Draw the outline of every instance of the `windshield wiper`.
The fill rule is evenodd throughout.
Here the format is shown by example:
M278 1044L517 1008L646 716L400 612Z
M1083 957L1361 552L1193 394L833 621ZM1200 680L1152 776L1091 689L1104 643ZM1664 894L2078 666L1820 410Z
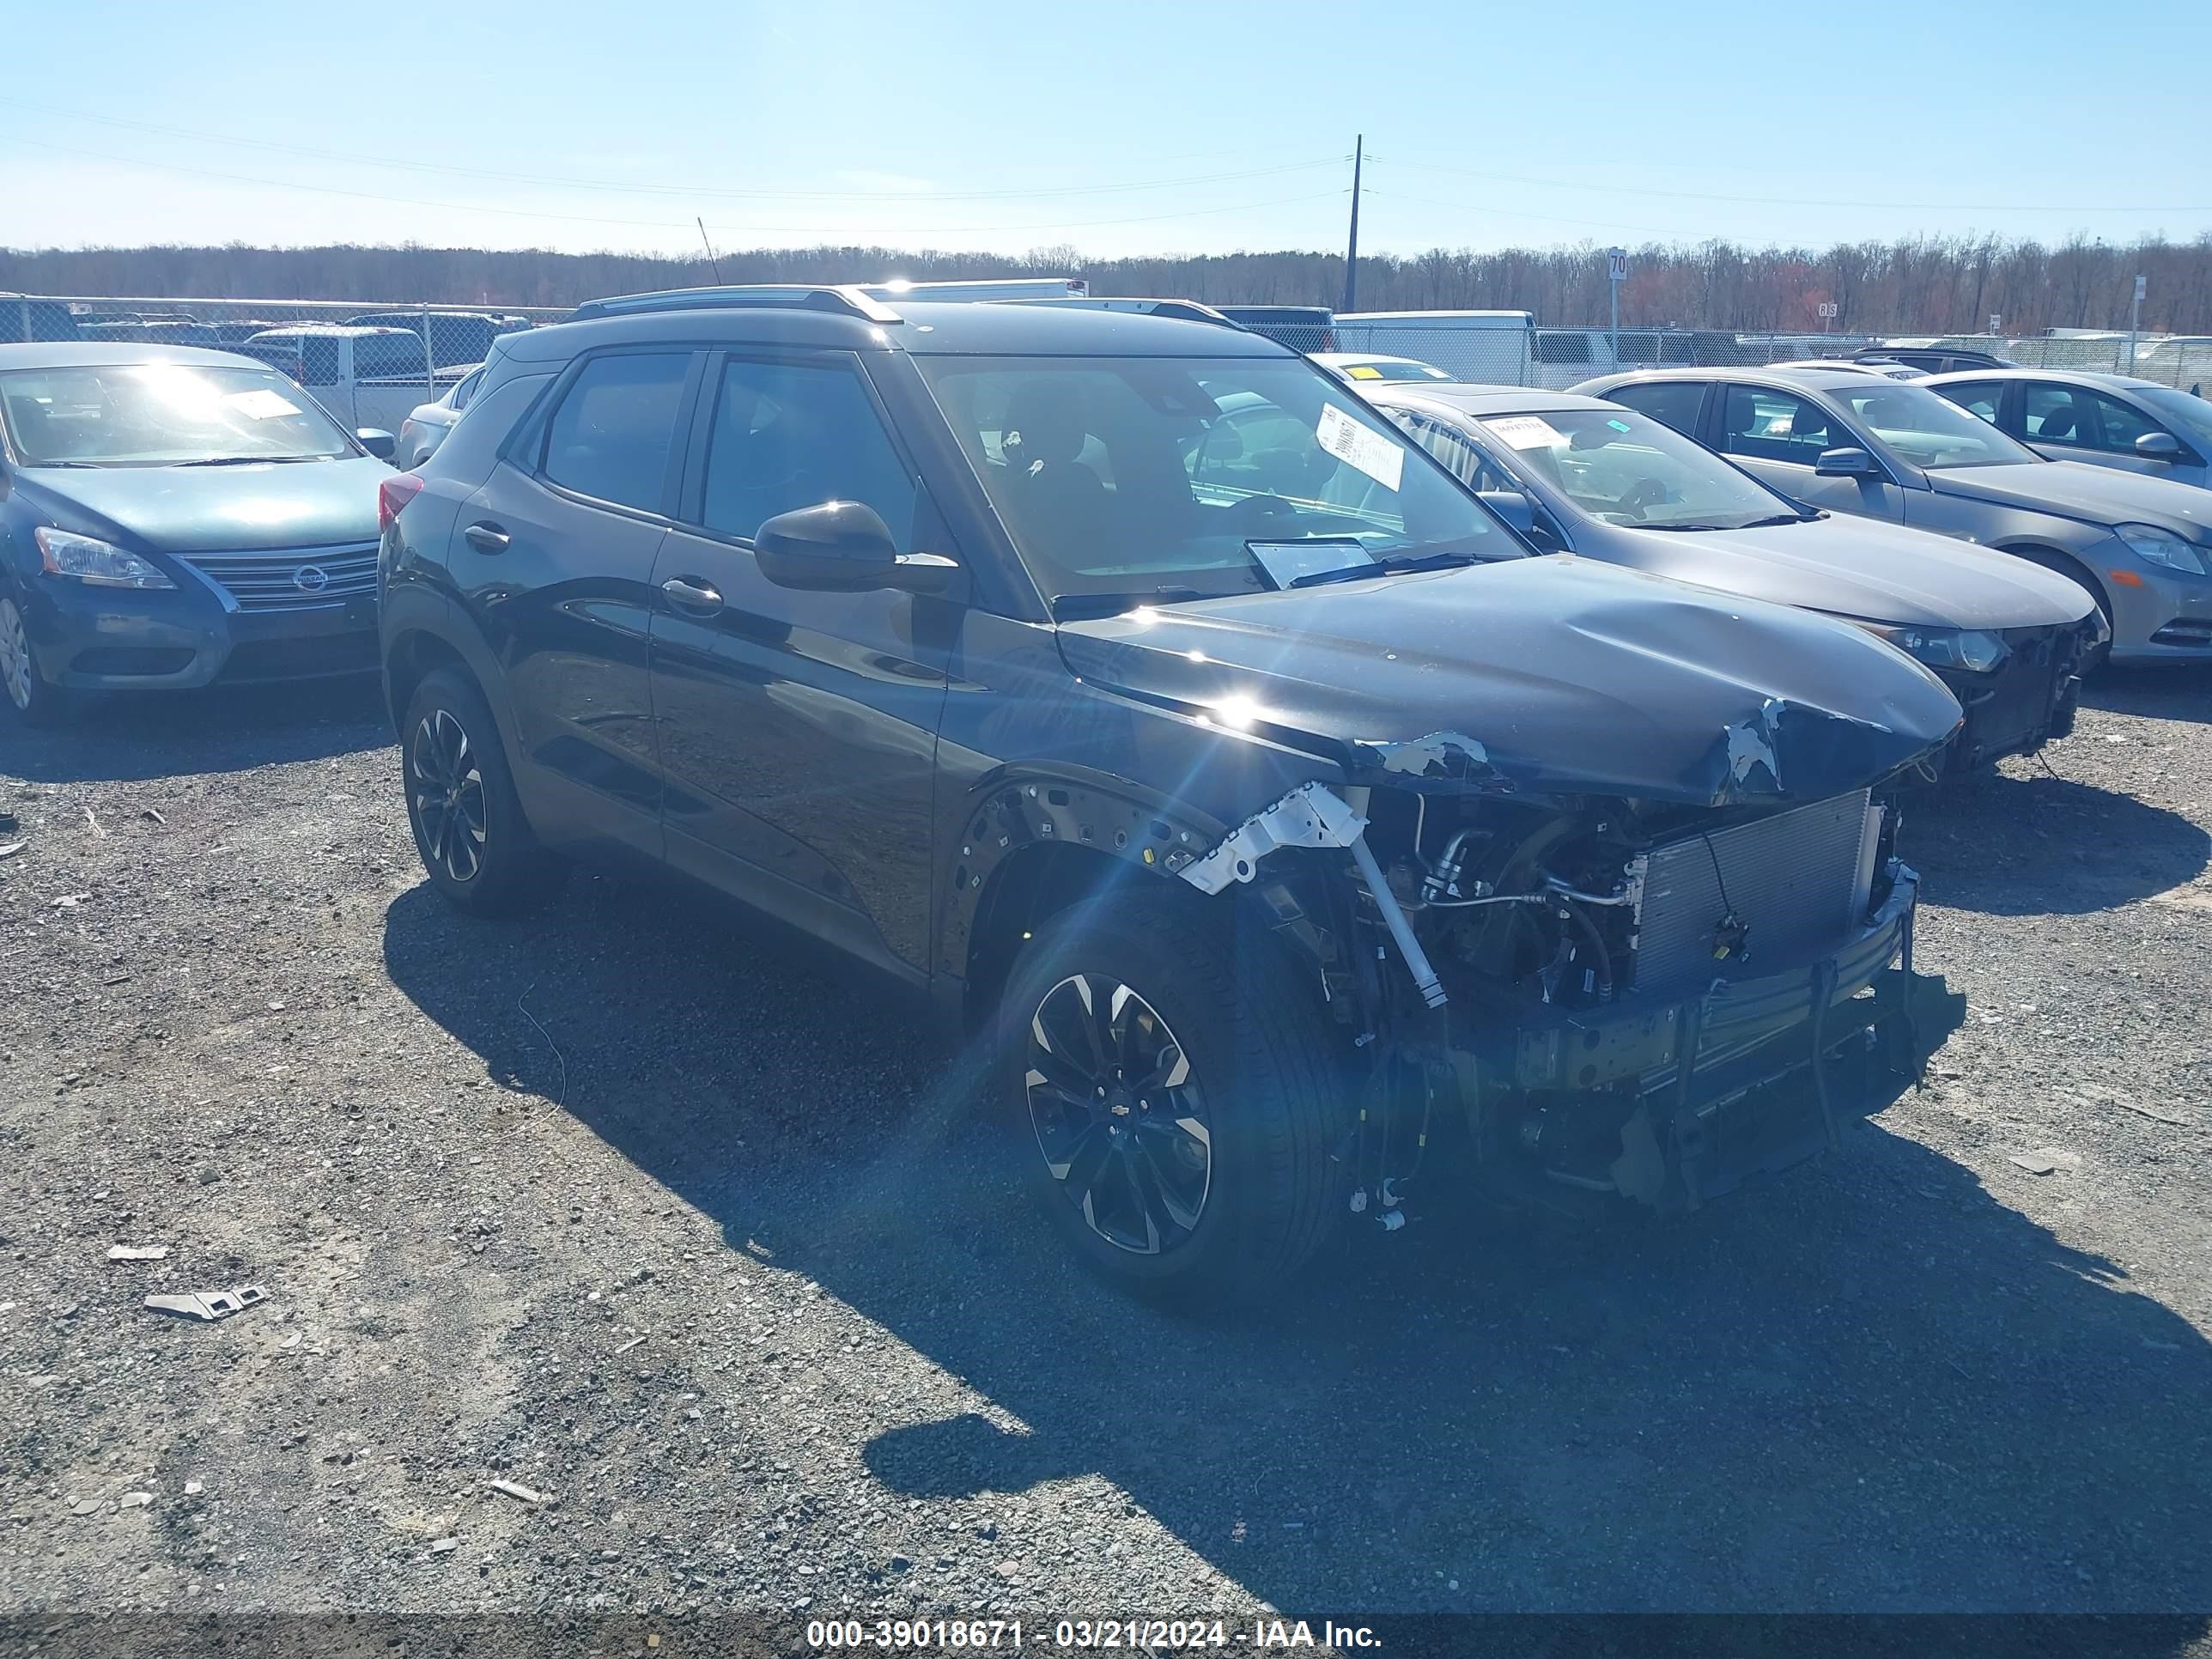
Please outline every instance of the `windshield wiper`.
M1370 578L1385 574L1403 574L1472 564L1479 562L1474 555L1459 551L1423 555L1399 555L1350 568L1310 573L1294 579L1288 586L1293 589Z
M321 460L331 458L312 455L279 455L276 456L216 456L183 461L173 464L181 467L201 467L301 463Z

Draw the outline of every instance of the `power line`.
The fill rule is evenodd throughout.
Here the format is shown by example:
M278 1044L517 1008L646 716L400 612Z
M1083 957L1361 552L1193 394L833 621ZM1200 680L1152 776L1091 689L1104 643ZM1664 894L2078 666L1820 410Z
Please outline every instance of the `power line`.
M1510 211L1483 204L1449 202L1378 189L1371 184L1364 187L1365 195L1389 202L1406 202L1451 210L1467 214L1614 231L1629 231L1657 236L1680 237L1681 231L1610 222L1598 222Z
M301 191L387 204L470 214L491 214L508 217L665 230L688 230L679 222L538 211L476 204L426 200L240 174L228 172L82 150L9 134L5 141L72 157L277 189ZM927 235L978 234L1033 233L1157 222L1255 210L1341 196L1340 188L1259 202L1237 203L1169 213L1096 220L1054 222L1021 225L892 226L884 229ZM712 228L741 237L770 232L785 234L833 236L848 234L833 226L718 225Z
M2047 203L2018 204L1929 203L1832 199L1798 197L1782 198L1668 190L1518 176L1419 161L1388 161L1389 165L1537 187L1746 204L1933 211L2046 212L2063 213L2098 212L2185 215L2212 214L2212 208L2174 206L2066 206Z
M15 107L167 137L179 137L354 166L620 194L769 200L970 201L1038 198L1126 192L1237 181L1339 166L1336 157L1161 179L1086 185L1056 185L1028 190L1009 188L962 191L908 191L763 190L613 181L512 172L383 158L92 114L80 110L12 100Z

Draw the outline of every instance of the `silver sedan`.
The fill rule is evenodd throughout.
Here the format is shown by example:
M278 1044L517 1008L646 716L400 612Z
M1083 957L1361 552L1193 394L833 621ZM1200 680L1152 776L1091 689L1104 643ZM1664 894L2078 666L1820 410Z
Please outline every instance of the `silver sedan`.
M1799 606L1855 622L1921 661L1955 695L1967 717L1944 763L1947 771L1968 771L2007 755L2030 753L2070 728L2080 668L2106 638L2101 621L2078 586L2022 562L1926 533L1802 508L1662 423L1621 405L1568 393L1456 384L1404 383L1358 389L1539 545L1750 598Z
M2114 661L2212 662L2212 491L2100 467L2049 460L1923 386L1814 370L1713 368L1647 371L1598 377L1575 390L1628 404L1692 436L1790 497L1820 507L1938 532L2041 564L2074 580L2092 595L2110 623Z
M1923 384L2051 459L2078 461L2212 489L2212 401L2172 386L2117 374L2039 369L1966 371L1932 378Z

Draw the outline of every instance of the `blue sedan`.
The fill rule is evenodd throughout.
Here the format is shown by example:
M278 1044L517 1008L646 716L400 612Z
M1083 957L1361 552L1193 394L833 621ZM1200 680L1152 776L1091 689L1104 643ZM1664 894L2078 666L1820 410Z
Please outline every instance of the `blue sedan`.
M265 366L231 354L194 348L70 342L0 346L0 683L6 710L33 725L62 719L82 692L157 691L223 681L306 678L374 669L380 493L393 440L383 432L348 433L305 392Z

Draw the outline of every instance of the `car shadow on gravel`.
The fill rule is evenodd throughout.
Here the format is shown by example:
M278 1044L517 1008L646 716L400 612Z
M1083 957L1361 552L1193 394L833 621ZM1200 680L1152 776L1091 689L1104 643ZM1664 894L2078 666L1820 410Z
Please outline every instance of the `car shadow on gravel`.
M11 732L0 773L32 782L132 781L186 775L233 773L269 765L329 758L380 747L394 741L376 677L352 676L327 681L216 687L167 694L109 697L91 702L71 723L58 729Z
M2212 665L2180 666L2108 667L2085 683L2081 696L2082 705L2088 708L2151 719L2212 724Z
M1945 908L2003 915L2072 915L2112 909L2189 883L2212 863L2212 835L2179 813L2103 788L2045 774L2019 776L1990 772L1907 805L1913 862L1923 876L1923 899Z
M1961 1166L1870 1119L1844 1130L1845 1149L1678 1221L1577 1225L1437 1214L1394 1237L1352 1236L1281 1306L1211 1319L1168 1314L1116 1294L1066 1262L975 1123L973 1066L944 1055L907 1002L758 923L685 893L594 879L531 921L489 927L455 917L420 886L389 907L385 957L394 982L501 1080L554 1099L678 1198L717 1221L732 1250L807 1276L1020 1423L1013 1432L976 1413L880 1429L861 1453L876 1479L916 1500L1024 1493L1026 1534L1089 1534L1134 1514L1076 1476L1102 1475L1188 1551L1296 1616L1470 1609L2191 1611L2212 1607L2212 1514L2202 1500L2212 1454L2212 1346L2108 1261L2068 1248Z

